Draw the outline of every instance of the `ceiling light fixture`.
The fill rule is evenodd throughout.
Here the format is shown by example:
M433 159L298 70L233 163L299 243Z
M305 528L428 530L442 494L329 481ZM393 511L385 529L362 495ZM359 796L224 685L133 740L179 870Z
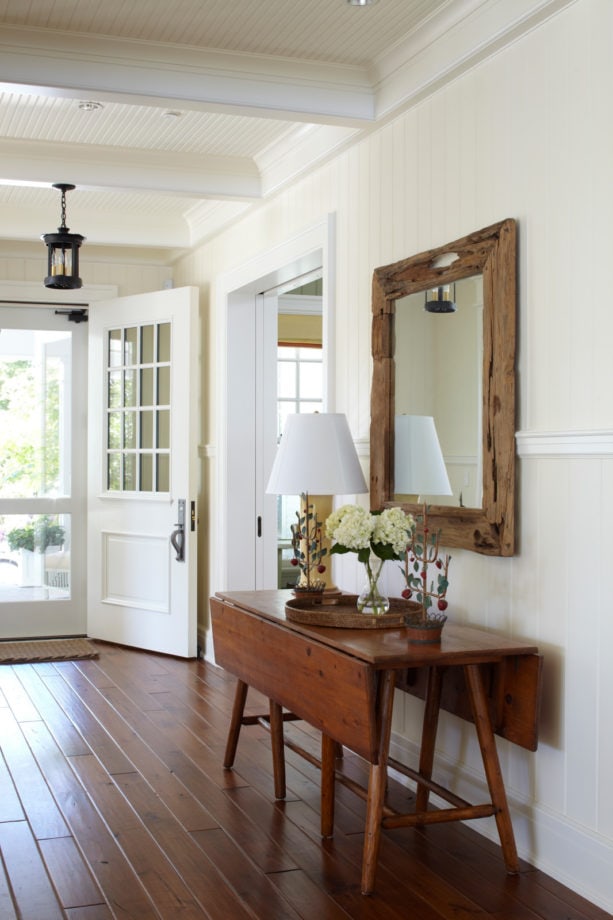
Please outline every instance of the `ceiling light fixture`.
M78 108L83 111L94 111L99 110L103 108L103 104L98 102L92 101L82 101L78 103Z
M79 275L79 249L85 237L79 234L71 234L66 224L66 192L75 189L73 184L57 183L52 186L61 191L61 224L56 233L48 233L40 236L48 250L48 261L47 276L44 280L45 287L57 289L77 289L82 287L82 281Z
M368 6L373 5L379 1L377 0L347 0L347 3L352 6L359 7L364 7Z

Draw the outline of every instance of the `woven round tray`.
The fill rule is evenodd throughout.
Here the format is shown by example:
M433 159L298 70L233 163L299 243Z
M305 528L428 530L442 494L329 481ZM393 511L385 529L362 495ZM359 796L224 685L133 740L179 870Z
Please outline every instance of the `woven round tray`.
M356 629L404 627L407 615L420 608L419 604L398 598L391 598L389 612L379 615L371 615L360 613L356 608L357 595L344 595L329 599L323 599L319 602L304 598L296 598L287 602L285 607L286 619L305 625Z

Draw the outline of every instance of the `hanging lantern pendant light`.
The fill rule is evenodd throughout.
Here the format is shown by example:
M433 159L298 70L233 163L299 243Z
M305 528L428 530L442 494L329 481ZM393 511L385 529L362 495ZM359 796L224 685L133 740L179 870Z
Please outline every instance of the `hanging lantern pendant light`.
M82 281L79 275L79 249L85 237L79 234L71 234L66 224L66 192L76 188L71 184L57 183L52 186L61 191L61 224L56 233L49 233L41 236L48 250L48 259L47 276L44 281L45 287L59 289L77 289L82 287Z

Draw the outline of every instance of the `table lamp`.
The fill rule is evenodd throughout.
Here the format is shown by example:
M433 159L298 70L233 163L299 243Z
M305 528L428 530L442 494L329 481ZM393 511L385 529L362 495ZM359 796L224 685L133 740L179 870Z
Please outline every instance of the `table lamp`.
M368 491L345 414L336 413L305 413L288 415L266 490L267 494L288 495L301 495L305 509L304 516L301 507L298 524L292 528L295 558L299 559L306 581L303 590L318 589L312 578L311 568L317 567L317 556L321 548L321 527L309 504L309 495L363 494ZM299 535L302 548L295 545Z
M396 415L395 419L394 432L394 496L397 501L415 502L420 501L420 496L453 494L448 477L433 417L417 415Z

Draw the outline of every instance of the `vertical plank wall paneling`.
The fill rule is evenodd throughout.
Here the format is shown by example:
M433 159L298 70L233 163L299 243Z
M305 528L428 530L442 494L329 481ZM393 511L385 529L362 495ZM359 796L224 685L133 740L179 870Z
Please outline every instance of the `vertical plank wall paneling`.
M368 439L370 387L370 296L372 268L435 246L508 216L519 220L519 291L518 428L530 432L612 428L610 347L613 323L605 279L610 260L613 132L609 99L613 68L609 45L613 27L613 5L607 0L580 0L572 5L313 173L298 181L176 266L178 282L207 286L242 259L271 248L333 210L337 217L337 410L346 412L355 438ZM450 610L453 617L537 640L547 654L542 742L536 756L500 745L522 854L605 907L613 908L612 877L607 865L613 840L613 797L603 779L612 771L611 744L604 736L613 697L613 673L600 637L611 638L607 572L610 556L611 458L550 458L532 455L519 457L519 551L513 559L490 559L455 551L451 571ZM466 765L457 787L479 786L475 751L450 718L441 725L440 749L449 759L460 751ZM410 759L415 741L413 702L401 701L397 709L395 744ZM595 635L587 640L582 631L588 611ZM388 575L389 589L397 587L393 570ZM586 577L573 574L580 560ZM216 381L209 378L211 401Z

